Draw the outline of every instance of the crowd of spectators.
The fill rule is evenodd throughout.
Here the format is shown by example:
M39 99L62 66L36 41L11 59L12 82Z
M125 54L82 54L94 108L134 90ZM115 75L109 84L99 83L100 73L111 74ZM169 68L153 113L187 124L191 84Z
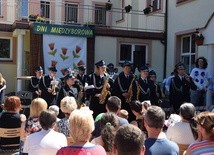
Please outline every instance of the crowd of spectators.
M30 155L48 154L51 155L87 154L114 155L144 155L142 154L151 155L175 154L198 155L204 153L214 153L214 113L206 111L196 114L195 106L191 103L183 103L179 109L179 115L175 116L181 118L176 122L168 122L168 126L166 120L165 113L161 107L153 105L148 101L141 102L139 101L133 101L131 107L132 112L136 116L136 120L129 123L127 120L127 111L123 112L126 119L121 117L121 102L119 98L115 96L111 96L108 100L106 106L107 112L99 115L96 122L93 117L93 112L87 107L82 107L78 108L74 97L64 97L60 103L60 108L66 117L56 120L60 109L53 106L48 107L46 101L41 98L36 98L31 102L30 109L30 115L28 119L22 114L19 114L21 107L21 102L19 97L15 96L10 96L5 99L3 111L0 115L0 128L21 128L21 137L16 137L15 141L19 140L23 141L21 152ZM1 138L0 143L2 145L12 140ZM68 138L72 138L72 143L68 144Z

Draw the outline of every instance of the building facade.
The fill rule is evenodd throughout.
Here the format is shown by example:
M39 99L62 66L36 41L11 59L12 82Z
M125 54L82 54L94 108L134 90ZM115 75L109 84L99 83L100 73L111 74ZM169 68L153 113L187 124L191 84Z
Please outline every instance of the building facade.
M73 34L67 34L63 35L61 30L57 34L50 33L48 34L45 28L59 27L59 29L70 29L69 32L74 29L89 30L88 27L93 31L93 37L84 36L86 41L86 48L80 52L85 53L85 61L81 61L87 66L87 73L93 72L94 67L94 63L102 59L107 63L113 63L121 71L120 64L127 60L131 61L136 67L147 64L157 72L159 81L161 81L165 73L166 67L164 64L166 55L165 40L165 0L146 0L148 1L137 0L133 1L129 0L119 0L115 1L97 0L45 0L41 1L29 0L1 0L0 14L0 40L2 45L0 51L4 55L0 55L0 71L4 76L7 81L7 93L25 89L26 81L16 79L24 76L30 76L34 74L33 68L39 65L43 66L47 73L47 67L51 65L46 63L45 49L44 46L45 35L49 35L55 38L63 36L72 38L81 37ZM67 57L66 55L60 55L62 60L58 61L57 67L60 70ZM44 28L43 33L39 33L35 30L36 24ZM72 65L62 67L69 67L73 68L78 63L70 61ZM62 50L66 48L54 45Z
M167 16L168 20L167 43L167 72L169 75L171 71L173 71L175 64L180 61L184 62L187 67L187 72L190 73L191 69L195 67L195 61L198 57L202 56L208 59L208 70L211 76L213 76L214 72L213 57L214 59L214 37L213 32L214 34L213 27L214 21L213 17L214 9L214 1L204 0L177 0L171 1L169 0L167 6L168 11ZM196 42L196 36L201 34L204 36L204 40L202 44L198 45ZM208 91L207 100L207 105L212 104L211 100L211 96Z

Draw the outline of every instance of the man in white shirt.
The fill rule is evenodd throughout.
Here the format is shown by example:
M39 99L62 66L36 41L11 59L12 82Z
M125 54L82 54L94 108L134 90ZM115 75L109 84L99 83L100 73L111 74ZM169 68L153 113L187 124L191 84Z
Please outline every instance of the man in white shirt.
M65 136L61 133L59 133L53 130L53 128L56 122L56 116L55 116L53 111L49 110L42 112L39 117L39 120L42 127L42 130L39 132L34 133L28 136L25 141L24 146L23 152L26 153L28 153L28 155L55 155L60 148L63 147L67 146L67 140Z

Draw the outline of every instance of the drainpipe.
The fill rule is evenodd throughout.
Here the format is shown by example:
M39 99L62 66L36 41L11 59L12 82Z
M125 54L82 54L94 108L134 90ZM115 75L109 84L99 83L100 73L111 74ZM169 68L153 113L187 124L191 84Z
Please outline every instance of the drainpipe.
M168 28L168 0L165 0L165 23L164 21L165 27L164 42L165 42L164 47L164 65L163 76L163 80L166 76L166 72L167 62L166 64L167 60L167 42Z

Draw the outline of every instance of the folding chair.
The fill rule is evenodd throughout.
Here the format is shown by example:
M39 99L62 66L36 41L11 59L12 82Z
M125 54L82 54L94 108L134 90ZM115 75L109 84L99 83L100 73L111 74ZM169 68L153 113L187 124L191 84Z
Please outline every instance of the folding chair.
M20 145L20 134L21 128L0 128L0 149L4 152L12 152L17 151L15 152L19 151Z

